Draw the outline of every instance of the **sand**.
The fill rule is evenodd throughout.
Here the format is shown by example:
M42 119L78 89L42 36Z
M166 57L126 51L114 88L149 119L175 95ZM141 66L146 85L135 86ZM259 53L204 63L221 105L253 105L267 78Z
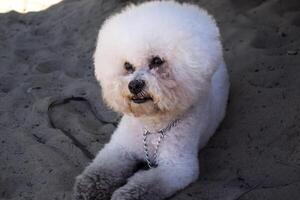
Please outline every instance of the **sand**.
M118 122L119 116L104 105L101 99L101 90L93 75L92 56L98 29L105 18L125 5L129 1L67 0L41 12L22 14L12 12L0 15L0 200L38 200L71 199L71 193L74 177L78 175L109 139ZM175 200L295 200L300 198L300 92L298 88L300 84L300 0L255 0L251 1L241 0L203 0L196 3L208 9L216 18L220 27L224 44L225 58L230 71L231 89L229 105L226 117L215 135L199 155L201 174L198 181L171 198Z
M21 13L34 12L44 10L55 4L56 4L62 1L63 0L8 0L0 0L0 11L1 13L5 13L13 10Z

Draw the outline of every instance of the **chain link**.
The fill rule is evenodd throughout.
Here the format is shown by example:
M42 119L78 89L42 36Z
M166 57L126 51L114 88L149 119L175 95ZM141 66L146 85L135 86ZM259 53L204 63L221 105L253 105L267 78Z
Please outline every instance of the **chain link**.
M149 131L144 127L143 140L143 144L145 157L147 164L150 169L153 168L157 167L158 163L157 159L158 155L158 151L161 143L165 137L166 136L166 132L170 130L171 128L176 126L179 121L180 120L176 119L165 128L158 131L155 133L159 133L159 136L156 145L154 149L153 157L153 161L152 163L149 154L148 146L147 141L147 136L152 133Z

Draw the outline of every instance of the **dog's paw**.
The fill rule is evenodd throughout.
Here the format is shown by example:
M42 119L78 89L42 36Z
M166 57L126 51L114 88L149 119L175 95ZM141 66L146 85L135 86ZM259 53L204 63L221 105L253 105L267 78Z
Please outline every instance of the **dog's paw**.
M109 200L113 191L113 187L111 187L111 182L109 178L106 175L97 173L86 173L88 174L83 174L78 176L75 183L73 195L73 200Z
M144 194L143 188L133 187L129 188L125 186L124 186L115 191L112 196L111 200L137 200L141 199L143 192Z
M111 200L159 200L163 199L159 192L143 185L142 184L138 185L137 185L128 184L124 186L115 191L112 196Z

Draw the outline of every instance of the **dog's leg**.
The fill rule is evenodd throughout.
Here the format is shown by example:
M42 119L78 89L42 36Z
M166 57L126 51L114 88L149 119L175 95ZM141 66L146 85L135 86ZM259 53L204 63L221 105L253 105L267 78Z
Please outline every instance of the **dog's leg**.
M159 164L158 168L153 168L146 171L139 171L133 176L129 179L127 184L117 190L113 193L112 200L161 200L171 196L177 191L185 187L197 179L198 175L198 159L184 159L180 158L180 161L177 160L176 162L172 161Z
M110 199L112 194L114 190L126 183L126 179L132 175L134 170L135 161L125 149L118 146L111 142L104 147L98 154L92 163L85 169L83 173L76 178L74 189L74 193L73 200L106 200Z

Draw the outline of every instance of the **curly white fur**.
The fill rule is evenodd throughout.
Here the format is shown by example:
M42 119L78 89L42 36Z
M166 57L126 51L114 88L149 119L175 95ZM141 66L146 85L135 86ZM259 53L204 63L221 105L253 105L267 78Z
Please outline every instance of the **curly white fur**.
M75 186L75 199L111 199L117 200L130 199L165 199L197 179L199 171L197 154L199 149L203 147L215 131L225 114L229 85L226 67L224 62L219 31L213 18L204 10L196 6L188 4L182 4L172 1L154 1L136 5L130 5L119 13L107 19L100 30L96 50L94 56L96 76L102 87L103 96L108 105L115 110L124 114L117 129L112 136L111 141L102 149L94 160L77 179ZM158 167L147 170L134 171L137 163L145 160L143 148L142 137L144 127L153 132L165 127L177 118L181 119L177 126L167 132L167 136L160 146L158 158ZM129 82L136 79L143 79L146 84L142 92L153 99L142 103L135 103L132 99L133 95L128 88ZM165 61L162 65L153 69L149 69L149 60L157 55ZM158 138L157 134L151 134L149 138L149 150L153 149ZM125 62L131 63L134 68L133 73L128 73L123 66Z

